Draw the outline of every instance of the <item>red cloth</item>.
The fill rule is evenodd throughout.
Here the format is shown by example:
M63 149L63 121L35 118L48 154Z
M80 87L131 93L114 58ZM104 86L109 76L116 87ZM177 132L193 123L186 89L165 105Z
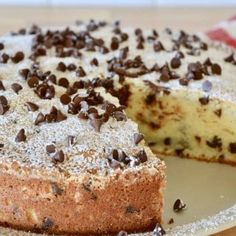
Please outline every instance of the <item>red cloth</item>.
M230 34L228 27L227 26L227 30L224 26L226 25L231 26L229 25L233 23L232 22L236 23L236 15L234 15L225 22L225 24L220 24L212 29L206 32L207 36L212 40L220 41L225 43L232 47L236 48L236 38L231 35Z

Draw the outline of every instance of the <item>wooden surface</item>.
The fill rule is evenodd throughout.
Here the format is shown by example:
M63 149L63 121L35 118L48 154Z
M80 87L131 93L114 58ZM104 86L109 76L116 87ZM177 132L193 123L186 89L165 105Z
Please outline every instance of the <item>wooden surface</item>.
M146 9L140 8L136 9L130 8L123 9L119 8L99 8L95 9L87 8L36 8L19 7L21 8L0 7L0 34L27 26L32 25L32 23L36 23L40 25L57 25L74 23L78 19L83 20L87 20L92 18L102 20L100 19L113 21L116 20L121 20L123 25L129 26L155 28L171 27L172 28L183 29L191 32L200 31L205 31L218 22L227 18L236 13L234 8L195 8L191 9L187 8L179 8L175 9L169 8L163 9ZM236 227L217 234L215 236L236 236Z

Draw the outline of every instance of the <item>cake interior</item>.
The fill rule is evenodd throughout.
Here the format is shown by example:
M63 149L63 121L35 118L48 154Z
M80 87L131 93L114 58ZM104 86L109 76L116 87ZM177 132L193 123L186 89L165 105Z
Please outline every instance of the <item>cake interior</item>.
M233 103L216 99L202 98L207 100L206 104L199 102L201 95L198 91L195 92L186 90L174 90L170 92L164 88L162 91L154 91L152 87L144 86L145 82L138 80L129 80L130 84L130 94L126 111L128 116L139 125L140 131L144 134L146 142L150 145L151 149L155 153L167 155L176 155L181 157L194 158L209 161L214 161L232 164L235 163L236 158L235 137L236 131L233 125L236 115Z

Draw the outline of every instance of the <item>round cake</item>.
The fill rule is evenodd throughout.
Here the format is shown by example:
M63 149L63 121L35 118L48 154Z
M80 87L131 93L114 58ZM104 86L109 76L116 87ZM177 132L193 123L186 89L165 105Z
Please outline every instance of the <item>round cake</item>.
M189 34L183 31L173 32L168 28L163 31L122 28L119 22L110 23L92 21L68 27L42 28L35 25L28 29L23 29L0 38L0 188L0 224L18 229L57 234L90 235L116 234L122 230L129 232L140 232L153 229L161 220L163 205L162 189L165 183L164 164L153 152L162 154L235 164L236 160L235 97L234 81L233 75L236 71L233 49L210 43L198 36Z

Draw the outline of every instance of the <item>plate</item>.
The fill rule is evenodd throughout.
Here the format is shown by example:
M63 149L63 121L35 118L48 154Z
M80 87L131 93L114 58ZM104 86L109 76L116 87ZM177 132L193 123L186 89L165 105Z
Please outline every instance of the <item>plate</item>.
M163 226L167 232L167 235L172 236L207 235L219 232L231 227L236 226L236 168L228 165L215 163L209 163L174 157L164 157L167 167L166 171L167 179L167 185L164 192L165 200L165 208L163 220ZM37 234L26 233L22 233L18 231L5 229L1 228L0 231L0 235L21 236L34 236ZM179 213L175 213L173 210L173 205L176 199L180 198L187 205L186 209ZM143 234L132 234L138 236L151 236L150 232ZM168 222L170 218L174 218L174 223L169 226Z
M167 173L167 184L165 192L165 197L164 228L168 230L168 235L207 235L219 232L231 227L236 226L236 167L217 163L209 163L192 160L173 157L165 157L165 161L167 166L166 175ZM179 213L175 213L173 210L173 205L176 199L180 198L186 205L186 209ZM170 225L167 224L170 218L174 218L174 224Z

